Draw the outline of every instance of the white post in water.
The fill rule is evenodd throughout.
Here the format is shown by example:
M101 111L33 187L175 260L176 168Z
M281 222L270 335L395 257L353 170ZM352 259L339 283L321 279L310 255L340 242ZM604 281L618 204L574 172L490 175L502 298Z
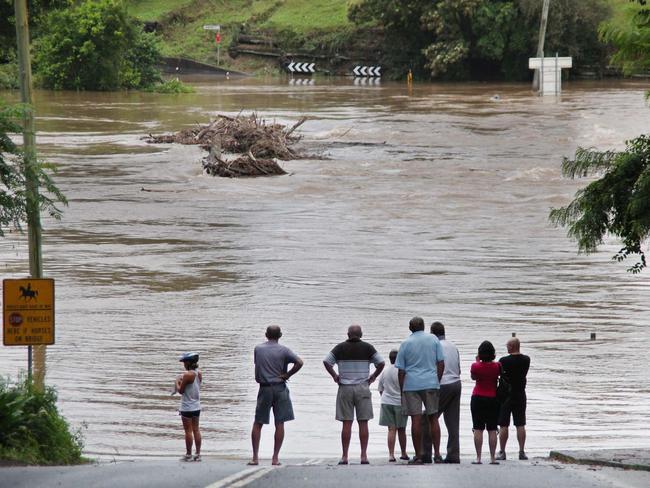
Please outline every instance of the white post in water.
M572 57L559 57L556 53L556 57L549 57L529 58L529 69L536 69L540 74L539 95L559 95L561 92L561 79L562 81L561 70L564 68L572 68Z

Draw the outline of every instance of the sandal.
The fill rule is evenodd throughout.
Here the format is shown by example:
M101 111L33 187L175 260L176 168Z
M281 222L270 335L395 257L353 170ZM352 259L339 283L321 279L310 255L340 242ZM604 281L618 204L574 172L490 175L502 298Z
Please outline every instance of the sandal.
M410 459L408 455L402 455L404 456L400 456L400 460L406 460L408 461Z
M191 454L187 454L180 458L180 462L181 461L187 462L192 460L192 456Z
M199 454L197 454L193 456L193 461L198 462L202 461L201 460L201 455Z
M414 457L414 458L408 461L408 465L422 465L423 463L423 462L420 458Z

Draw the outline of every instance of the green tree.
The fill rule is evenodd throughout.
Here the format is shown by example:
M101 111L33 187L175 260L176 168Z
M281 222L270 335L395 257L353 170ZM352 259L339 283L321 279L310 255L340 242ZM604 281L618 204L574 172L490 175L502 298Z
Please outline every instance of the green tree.
M564 159L562 171L565 176L572 178L600 175L598 179L577 192L573 201L565 207L551 210L549 218L554 223L568 228L568 234L577 240L579 252L594 252L608 233L621 239L623 246L613 258L619 262L631 255L638 255L640 260L627 270L635 274L641 272L647 265L645 250L650 232L650 135L642 135L626 143L624 151L600 151L579 148L573 160ZM600 33L618 49L613 58L626 72L630 73L650 67L650 8L645 0L631 0L624 24L605 24Z
M622 19L605 23L601 26L600 35L603 40L612 44L617 52L610 58L613 64L623 69L624 73L630 74L650 68L650 8L645 0L631 0Z
M619 237L623 243L623 247L613 258L620 262L631 254L640 255L640 260L627 270L637 273L647 266L643 246L650 233L650 136L643 135L626 143L626 149L622 151L598 151L579 148L573 160L565 158L562 167L563 175L571 178L582 177L598 174L602 176L577 192L575 199L565 207L551 210L550 220L558 225L568 227L568 234L577 240L579 251L588 253L594 252L608 234Z
M22 223L26 221L26 213L27 203L25 189L24 165L20 150L13 142L9 135L13 133L17 134L22 132L22 128L14 121L28 108L7 106L0 101L0 236L4 236L4 230L10 227L21 231ZM67 201L65 197L54 184L47 171L52 170L52 166L39 164L36 171L40 187L46 190L39 195L41 210L47 212L56 219L60 218L61 212L57 205L59 203L66 205Z
M386 46L392 46L398 60L407 55L425 72L433 78L472 79L498 78L503 79L523 79L530 76L527 60L535 51L541 11L541 0L412 0L405 2L394 0L364 0L350 9L350 17L355 23L374 21L385 30ZM574 57L576 64L604 64L605 46L598 39L598 24L610 15L607 0L591 0L580 2L573 0L553 0L547 33L548 52L558 51ZM412 55L415 50L420 55Z
M78 4L72 4L66 9L50 12L43 20L41 36L35 41L35 72L40 82L47 88L86 90L111 90L146 87L160 80L160 75L156 68L161 56L154 35L144 33L138 23L128 15L125 5L119 0L85 0Z

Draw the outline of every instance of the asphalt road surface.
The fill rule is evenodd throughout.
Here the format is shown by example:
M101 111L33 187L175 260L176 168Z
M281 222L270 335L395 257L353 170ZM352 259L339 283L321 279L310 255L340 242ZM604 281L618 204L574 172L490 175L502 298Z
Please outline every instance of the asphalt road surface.
M488 465L474 466L468 462L458 465L431 465L417 466L397 465L371 460L369 467L356 464L337 466L334 459L315 459L290 461L280 467L272 467L267 463L254 467L246 466L245 461L206 458L200 463L185 463L175 460L138 460L96 463L91 465L67 467L0 467L0 487L25 488L65 487L120 488L138 487L177 488L239 488L344 487L365 488L423 487L538 488L560 487L575 488L647 488L650 484L650 472L624 470L616 468L565 464L544 459L535 459L527 462L507 461L497 466Z

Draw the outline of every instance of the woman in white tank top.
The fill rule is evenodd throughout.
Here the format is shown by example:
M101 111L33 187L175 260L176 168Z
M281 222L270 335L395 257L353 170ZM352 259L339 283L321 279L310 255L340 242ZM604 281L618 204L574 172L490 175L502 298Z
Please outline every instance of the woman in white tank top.
M186 353L181 356L180 360L184 365L186 371L176 379L176 391L182 395L179 410L182 420L185 435L186 455L180 460L187 461L201 461L201 434L199 429L200 407L200 389L202 381L202 375L198 367L199 353ZM193 443L195 447L195 455L192 457L192 447Z

